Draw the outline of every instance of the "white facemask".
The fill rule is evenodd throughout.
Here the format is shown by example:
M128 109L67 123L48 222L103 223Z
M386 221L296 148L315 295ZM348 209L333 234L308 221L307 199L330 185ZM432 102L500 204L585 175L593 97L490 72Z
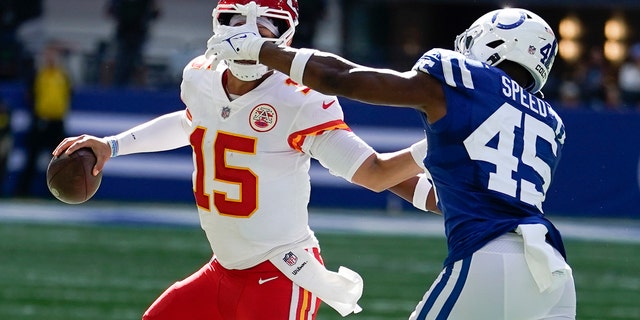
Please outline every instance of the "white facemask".
M228 66L232 74L237 78L242 81L253 81L262 78L269 70L266 65L258 64L241 64L236 62L232 60L225 60L225 62Z

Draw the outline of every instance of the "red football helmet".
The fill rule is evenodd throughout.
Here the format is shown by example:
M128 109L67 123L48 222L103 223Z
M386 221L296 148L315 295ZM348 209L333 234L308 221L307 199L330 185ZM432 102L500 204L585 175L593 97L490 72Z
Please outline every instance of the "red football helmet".
M232 16L236 14L244 14L239 10L238 5L245 5L251 2L255 2L258 6L258 16L271 18L280 33L278 44L289 44L295 32L295 28L298 24L298 0L220 0L218 4L212 13L214 31L217 25L228 25Z

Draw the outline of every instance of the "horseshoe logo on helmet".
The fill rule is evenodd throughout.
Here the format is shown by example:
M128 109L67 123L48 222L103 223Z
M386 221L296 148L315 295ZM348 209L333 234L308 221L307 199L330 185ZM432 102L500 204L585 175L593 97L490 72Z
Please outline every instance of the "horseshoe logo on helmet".
M508 29L512 29L516 28L524 23L526 19L526 16L524 12L519 12L520 16L519 17L515 22L508 24L503 23L499 21L497 23L496 27L498 28L507 30ZM495 23L498 18L498 16L503 12L496 12L496 13L492 18L492 22ZM511 18L510 14L508 18Z

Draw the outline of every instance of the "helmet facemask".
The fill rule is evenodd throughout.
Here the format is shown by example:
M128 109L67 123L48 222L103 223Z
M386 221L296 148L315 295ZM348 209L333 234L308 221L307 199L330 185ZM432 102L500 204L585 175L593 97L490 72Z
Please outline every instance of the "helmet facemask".
M257 3L257 24L270 30L278 38L273 38L273 42L278 45L289 45L295 32L295 28L298 23L297 16L297 1L288 0L285 5L282 1L266 0L251 1ZM246 22L247 10L247 5L243 4L249 2L242 0L231 1L227 0L222 0L212 12L213 22L213 30L215 34L221 25L238 25ZM269 71L268 67L257 62L228 60L225 61L234 76L243 81L251 81L259 79Z

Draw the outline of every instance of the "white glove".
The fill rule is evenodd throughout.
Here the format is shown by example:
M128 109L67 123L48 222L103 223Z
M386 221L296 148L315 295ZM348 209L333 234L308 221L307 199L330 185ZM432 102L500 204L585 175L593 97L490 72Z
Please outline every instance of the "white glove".
M258 61L261 47L264 42L275 39L262 38L258 30L257 21L257 6L254 1L246 5L238 5L238 8L245 12L246 17L246 24L234 27L222 25L214 30L214 34L207 42L207 49L204 55L209 59L218 60L249 60Z

